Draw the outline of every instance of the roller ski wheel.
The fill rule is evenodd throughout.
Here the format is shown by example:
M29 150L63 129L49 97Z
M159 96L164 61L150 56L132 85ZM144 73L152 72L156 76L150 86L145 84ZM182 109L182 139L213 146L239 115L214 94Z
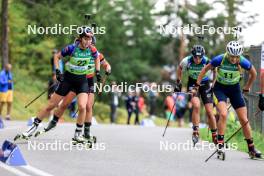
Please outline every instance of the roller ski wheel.
M194 148L197 142L198 144L199 138L199 134L195 132L192 134L193 147L194 145Z
M217 155L217 159L224 161L226 157L225 156L225 152L223 150L219 149L218 148Z

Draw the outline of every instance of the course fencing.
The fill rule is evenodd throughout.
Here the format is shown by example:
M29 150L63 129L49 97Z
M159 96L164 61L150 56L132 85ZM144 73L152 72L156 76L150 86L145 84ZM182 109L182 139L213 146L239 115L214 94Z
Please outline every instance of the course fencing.
M254 82L250 92L248 96L246 96L247 101L248 115L250 121L251 127L255 130L260 132L264 134L264 112L262 112L256 113L259 111L258 106L258 102L259 98L258 93L260 90L260 79L261 59L261 46L251 46L248 53L249 59L256 69L258 74L257 78ZM247 81L248 77L248 75L245 75L244 79L246 79L243 81Z

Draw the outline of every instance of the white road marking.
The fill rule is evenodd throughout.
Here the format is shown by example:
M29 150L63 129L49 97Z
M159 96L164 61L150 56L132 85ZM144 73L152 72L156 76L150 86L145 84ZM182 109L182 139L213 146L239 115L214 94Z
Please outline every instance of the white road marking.
M51 174L46 172L32 166L28 165L24 166L20 166L23 168L27 170L40 176L54 176Z
M1 162L0 163L0 167L3 168L12 173L19 176L31 176L29 175L28 174L21 171L15 168Z

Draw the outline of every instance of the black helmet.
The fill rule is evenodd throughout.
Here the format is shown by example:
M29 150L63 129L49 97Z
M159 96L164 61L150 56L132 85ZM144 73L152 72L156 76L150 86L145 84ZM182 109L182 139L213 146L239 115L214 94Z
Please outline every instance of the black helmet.
M82 37L90 35L93 36L93 33L90 27L84 26L83 26L79 29L78 33L80 38L82 38Z
M203 46L201 45L194 45L191 52L194 57L198 56L203 57L205 53L205 50Z

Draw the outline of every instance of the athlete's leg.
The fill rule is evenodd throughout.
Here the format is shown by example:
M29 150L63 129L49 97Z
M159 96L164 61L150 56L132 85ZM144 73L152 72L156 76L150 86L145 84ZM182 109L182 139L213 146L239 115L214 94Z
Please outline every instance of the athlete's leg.
M191 100L192 106L193 108L192 113L192 117L193 129L194 131L198 131L200 120L200 99L197 97L193 97Z
M86 107L86 113L84 127L84 137L86 138L90 138L91 134L90 136L90 128L92 124L91 122L92 122L93 109L94 97L94 93L88 93L88 99Z
M62 102L56 110L55 109L54 116L55 116L59 118L62 117L62 116L64 112L75 97L76 96L75 92L71 91L64 97Z
M51 112L59 103L63 98L63 96L59 95L56 93L54 93L52 97L50 99L47 106L38 112L40 113L37 114L37 118L40 120L42 120L50 114L50 110Z

